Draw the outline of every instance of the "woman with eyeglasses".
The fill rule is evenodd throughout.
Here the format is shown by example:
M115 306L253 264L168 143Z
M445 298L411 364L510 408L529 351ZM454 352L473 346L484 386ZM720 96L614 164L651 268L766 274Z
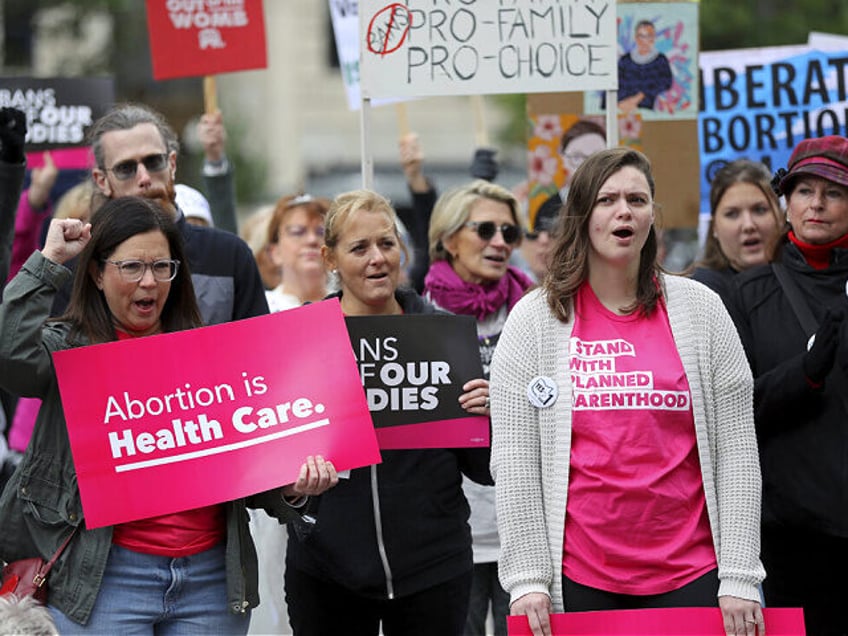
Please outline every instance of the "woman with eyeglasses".
M540 219L545 220L545 225L540 229L533 232L547 232L547 239L550 240L550 231L566 199L571 182L578 167L591 155L606 148L606 132L604 126L593 119L579 119L568 128L562 135L559 146L559 153L565 174L565 178L560 190L543 202L536 214L534 221L534 229Z
M252 607L257 606L256 556L247 527L246 505L262 507L282 521L300 517L296 507L305 496L320 494L338 480L333 466L317 457L306 460L297 482L250 498L96 529L87 529L51 353L59 350L189 329L202 325L179 231L170 216L153 200L123 196L106 202L93 216L90 224L74 219L52 220L43 249L34 253L6 288L0 311L0 385L16 394L39 397L43 400L31 441L0 500L0 560L10 561L34 557L49 559L69 536L74 535L49 575L48 604L60 634L185 633L246 634ZM62 265L78 255L71 300L65 315L48 319L54 293L73 274Z
M331 201L306 194L283 196L275 205L268 222L266 237L267 253L271 261L279 270L281 284L265 292L271 313L297 308L308 302L321 301L328 294L328 280L321 253L324 237L324 220ZM255 541L259 560L259 590L263 603L253 612L250 634L283 633L287 624L287 610L284 599L283 583L279 565L285 561L287 536L287 527L260 511L251 511L250 529Z
M508 313L533 283L527 275L510 264L510 257L522 240L518 201L509 190L483 180L476 180L442 195L434 208L429 227L430 268L425 279L425 297L439 307L456 314L471 315L476 318L480 352L485 380L483 400L488 416L488 382L490 362ZM494 489L473 483L466 479L463 487L472 509L471 521L475 564L471 601L465 635L485 634L485 625L490 603L497 635L506 634L506 616L508 612L508 597L498 583L497 566L500 550L494 510Z
M277 287L266 292L270 312L274 312L297 307L306 302L322 300L327 295L327 277L321 256L324 233L324 218L331 202L303 194L282 197L276 204L268 226L267 239L271 260L281 271L281 282Z
M294 636L336 636L341 633L362 636L458 636L463 633L471 581L472 558L467 503L461 488L462 475L490 484L488 449L435 449L383 450L381 464L353 470L317 502L320 517L312 527L297 523L290 526L285 573L286 600ZM323 257L341 289L330 297L338 298L345 316L432 314L437 310L411 289L399 286L404 246L399 233L397 214L386 198L367 190L357 190L336 196L326 217ZM467 382L459 401L468 412L480 415L485 414L485 395L480 378Z
M551 635L550 613L676 607L720 607L727 635L752 636L765 633L758 586L765 574L760 559L760 474L753 411L753 381L737 331L720 298L704 286L685 277L666 275L657 263L658 236L654 224L654 182L648 158L632 149L616 148L596 153L578 168L557 227L551 270L542 287L526 295L508 316L492 365L492 471L496 481L498 524L502 545L500 580L511 595L511 614L526 616L534 636Z

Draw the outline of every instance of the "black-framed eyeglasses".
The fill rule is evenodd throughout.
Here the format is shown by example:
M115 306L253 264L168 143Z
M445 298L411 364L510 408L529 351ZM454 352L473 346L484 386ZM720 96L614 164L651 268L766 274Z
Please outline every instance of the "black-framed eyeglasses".
M104 260L104 263L115 265L122 279L127 282L138 282L142 280L147 269L149 268L154 278L158 282L167 282L173 280L177 274L180 261L175 259L161 259L149 262L134 260L121 260L117 261L109 260Z
M474 221L468 221L463 226L473 229L482 240L489 241L495 236L496 232L500 231L503 239L506 244L515 244L520 240L522 234L521 229L518 225L505 223L498 225L491 221L478 222Z
M168 167L168 153L158 153L145 156L138 160L131 159L119 162L107 170L113 173L118 180L125 181L136 176L138 164L141 163L149 173L161 172Z

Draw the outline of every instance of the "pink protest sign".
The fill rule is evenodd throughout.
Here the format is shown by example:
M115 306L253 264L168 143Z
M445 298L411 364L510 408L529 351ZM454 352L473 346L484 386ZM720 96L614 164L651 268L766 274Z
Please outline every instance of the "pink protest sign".
M685 636L725 636L721 611L717 608L671 608L667 609L655 609L579 612L550 614L552 636L660 636L664 635ZM806 633L801 608L763 608L766 633L770 636L802 636ZM508 621L508 632L510 636L532 636L527 616L509 616Z
M250 69L265 68L267 64L266 42L262 0L228 0L224 2L205 2L194 0L147 0L147 17L154 79L158 80L182 77L208 75Z
M321 454L341 470L377 463L380 459L372 422L338 300L315 303L298 309L220 325L57 352L54 358L87 526L93 528L204 506L245 496L293 482L306 455Z

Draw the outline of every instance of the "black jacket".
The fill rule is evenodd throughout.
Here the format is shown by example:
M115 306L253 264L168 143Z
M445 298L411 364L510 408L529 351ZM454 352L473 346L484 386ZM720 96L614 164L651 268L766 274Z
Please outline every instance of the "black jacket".
M320 497L316 523L312 526L302 523L290 524L286 567L300 569L314 577L332 581L365 597L383 599L407 596L459 576L473 567L468 505L462 490L462 473L480 483L493 484L489 469L489 453L487 449L441 449L382 451L382 464L352 470L349 477ZM438 311L411 290L398 290L396 296L406 314L429 314ZM386 565L382 562L379 550L381 541L385 549ZM379 509L380 527L376 523L375 506Z
M769 264L739 273L732 286L729 306L750 362L755 380L755 413L763 477L763 523L803 528L841 537L848 537L848 415L842 397L848 395L848 383L839 361L848 368L848 331L844 327L838 358L822 387L814 388L807 381L802 367L808 339ZM821 321L828 307L848 313L846 286L848 280L848 250L835 250L830 266L824 270L816 270L809 266L795 245L785 243L778 259L798 285L816 320Z

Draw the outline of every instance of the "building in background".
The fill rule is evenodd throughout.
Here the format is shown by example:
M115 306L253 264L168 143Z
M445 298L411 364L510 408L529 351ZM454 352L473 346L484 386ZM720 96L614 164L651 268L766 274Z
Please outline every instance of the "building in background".
M239 196L245 210L293 191L308 190L326 197L360 185L360 113L349 110L336 54L327 0L264 0L268 60L268 69L217 75L218 100L229 132L228 152L237 162ZM2 3L3 36L0 75L62 76L111 73L115 76L117 100L141 100L162 111L181 135L187 156L199 154L192 140L193 124L203 107L202 78L153 82L143 2L104 2L105 10L88 10L94 3L64 3L12 0ZM426 159L425 167L441 190L466 181L475 143L472 109L468 97L438 97L407 103L408 125L419 134ZM397 156L399 131L395 106L372 108L372 141L376 188L402 206L409 199ZM486 101L489 136L503 165L500 181L509 188L524 177L524 147L500 148L494 140L506 117L491 99ZM193 157L180 157L181 180L192 184L199 169Z

